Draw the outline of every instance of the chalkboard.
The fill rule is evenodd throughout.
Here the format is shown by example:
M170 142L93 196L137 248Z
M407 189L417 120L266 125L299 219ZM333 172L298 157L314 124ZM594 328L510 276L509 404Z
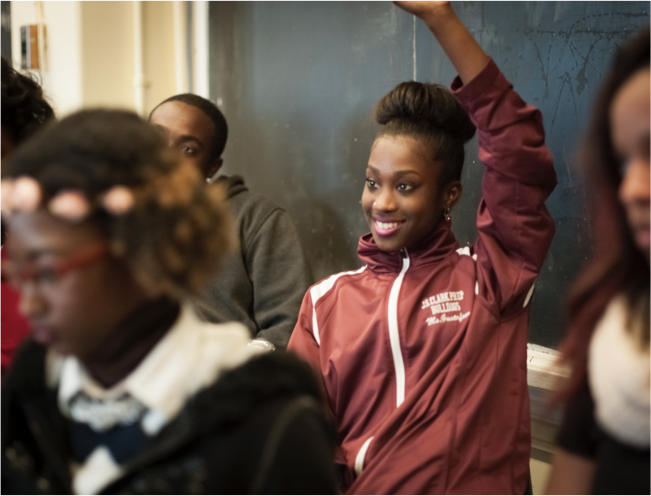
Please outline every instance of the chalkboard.
M0 0L0 55L6 59L11 61L11 4L10 0Z
M376 101L400 82L413 79L450 84L456 72L424 24L387 2L211 2L209 14L210 96L223 110L230 127L223 172L243 175L250 189L269 197L287 209L296 225L316 280L361 266L356 256L357 238L368 230L359 205L370 147L377 129L370 116ZM590 226L587 218L586 193L573 167L573 155L588 118L594 95L618 45L639 27L649 25L649 2L469 2L453 4L456 12L526 101L538 106L543 114L548 144L554 155L559 184L547 203L557 225L557 234L538 281L532 316L530 342L556 348L564 330L565 296L572 280L589 255L591 247ZM468 145L463 179L465 196L452 213L454 233L462 244L473 241L483 167L478 161L476 139Z

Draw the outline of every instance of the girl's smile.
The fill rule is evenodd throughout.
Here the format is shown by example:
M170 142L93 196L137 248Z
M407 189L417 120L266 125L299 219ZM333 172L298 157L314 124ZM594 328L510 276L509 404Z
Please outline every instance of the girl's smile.
M395 233L399 230L402 225L403 225L404 221L399 221L397 222L388 220L378 219L374 219L375 225L375 232L380 236L389 236Z

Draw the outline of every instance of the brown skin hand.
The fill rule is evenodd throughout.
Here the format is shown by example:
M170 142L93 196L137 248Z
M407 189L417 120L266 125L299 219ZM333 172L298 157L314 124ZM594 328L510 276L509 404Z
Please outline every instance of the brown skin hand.
M485 68L489 60L486 54L465 26L458 18L449 2L395 1L396 5L407 12L416 16L424 21L436 38L457 71L463 83L467 84Z

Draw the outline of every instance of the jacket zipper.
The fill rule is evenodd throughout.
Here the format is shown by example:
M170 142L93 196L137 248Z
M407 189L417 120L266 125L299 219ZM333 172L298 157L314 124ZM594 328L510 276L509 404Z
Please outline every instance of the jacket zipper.
M398 299L402 283L404 276L410 265L410 260L406 248L400 250L402 261L402 268L391 289L389 297L388 310L388 319L389 335L395 370L396 378L396 402L398 408L405 399L405 370L400 341L398 322Z

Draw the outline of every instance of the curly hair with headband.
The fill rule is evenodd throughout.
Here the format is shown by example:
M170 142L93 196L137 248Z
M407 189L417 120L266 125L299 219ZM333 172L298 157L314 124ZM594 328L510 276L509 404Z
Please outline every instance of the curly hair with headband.
M90 207L85 221L94 223L106 237L113 255L124 260L136 279L152 295L166 294L178 298L200 292L217 268L218 264L233 245L229 220L223 201L223 193L220 187L207 185L194 168L183 163L174 151L168 149L162 137L133 112L115 110L85 110L72 115L39 133L33 138L31 146L18 149L5 176L17 180L25 177L35 180L40 185L43 206L65 192L77 192ZM101 207L106 191L126 190L132 201L128 208L118 213Z

